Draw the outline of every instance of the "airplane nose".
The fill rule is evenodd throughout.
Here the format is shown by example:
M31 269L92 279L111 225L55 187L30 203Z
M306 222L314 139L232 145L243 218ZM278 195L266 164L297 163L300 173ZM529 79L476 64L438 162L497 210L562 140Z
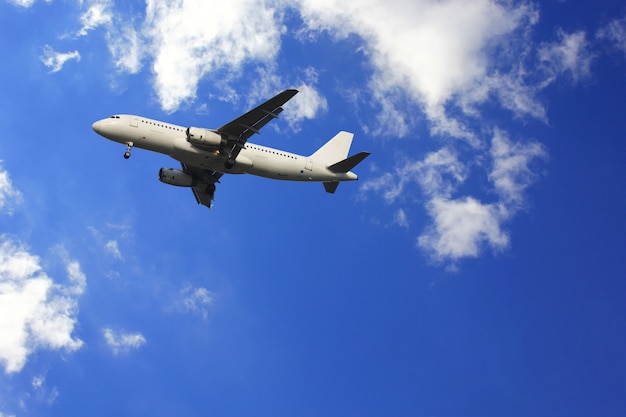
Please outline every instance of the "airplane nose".
M101 132L101 125L102 125L101 121L97 121L92 124L92 128L96 133L100 134Z

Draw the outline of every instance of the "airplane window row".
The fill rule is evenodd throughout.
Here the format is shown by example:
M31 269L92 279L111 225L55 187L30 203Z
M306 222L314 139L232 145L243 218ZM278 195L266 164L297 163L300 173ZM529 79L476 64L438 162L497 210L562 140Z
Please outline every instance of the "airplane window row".
M144 123L166 128L173 130L181 131L181 132L185 130L179 128L175 128L171 126L160 124L155 123L150 121L142 120L140 120Z
M291 155L285 154L279 152L271 151L267 149L263 148L259 148L254 146L250 146L250 148L255 149L260 151L274 154L293 159L297 159L296 157Z

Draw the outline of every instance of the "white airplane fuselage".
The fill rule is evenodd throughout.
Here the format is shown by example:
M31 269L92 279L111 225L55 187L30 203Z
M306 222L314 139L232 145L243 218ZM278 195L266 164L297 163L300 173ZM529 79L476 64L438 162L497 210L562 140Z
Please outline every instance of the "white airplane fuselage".
M241 174L246 173L272 179L296 181L311 181L318 182L337 181L341 182L357 180L358 176L352 172L334 172L328 169L327 164L312 157L295 154L247 142L238 155L232 168L226 169L227 156L218 150L196 145L188 140L187 128L139 116L121 114L95 122L92 126L93 130L106 138L119 143L165 154L185 164L213 171L232 174Z

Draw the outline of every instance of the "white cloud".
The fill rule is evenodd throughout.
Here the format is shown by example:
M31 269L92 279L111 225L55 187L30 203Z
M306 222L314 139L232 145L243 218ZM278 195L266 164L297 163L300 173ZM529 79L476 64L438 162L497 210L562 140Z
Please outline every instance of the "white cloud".
M18 372L23 368L29 355L39 348L72 351L79 349L84 342L71 336L76 324L77 298L85 289L85 277L76 261L65 259L66 268L69 280L67 284L56 284L41 268L39 258L29 252L25 247L6 236L0 236L0 335L0 362L4 365L6 374Z
M304 85L300 87L300 91L285 108L285 118L292 126L305 119L315 119L320 112L327 111L328 107L327 102L324 96L312 86L308 85Z
M2 161L0 161L0 210L3 210L9 214L13 213L12 212L12 207L22 201L22 194L18 190L13 187L12 182L9 176L9 173L2 168Z
M409 226L408 220L405 212L401 207L396 213L394 220L394 223L401 227L408 228Z
M273 67L264 66L256 69L256 76L251 88L251 92L246 97L248 109L254 107L286 88L297 88L301 91L285 105L284 110L280 117L285 119L294 130L298 130L301 121L308 119L313 119L328 109L327 100L315 87L318 82L318 72L313 68L309 67L301 71L301 76L297 77L295 82L288 81L274 72ZM223 92L218 99L231 102L237 102L239 98L238 93L226 84L218 86Z
M65 63L70 60L80 61L80 55L78 51L69 52L65 53L56 52L48 45L46 45L43 50L43 54L40 58L41 62L47 67L50 68L50 72L53 73L60 71Z
M115 65L119 70L134 73L139 72L143 60L151 60L156 94L163 110L173 112L182 105L197 100L197 84L204 78L213 78L213 85L233 101L237 98L229 86L231 81L239 77L244 64L250 64L259 75L251 96L261 95L265 98L288 85L275 73L277 56L285 29L283 19L287 9L299 11L306 25L300 33L312 34L325 29L339 40L354 34L363 40L363 53L374 69L368 84L372 100L378 107L375 127L364 128L377 134L404 136L410 132L415 115L405 107L407 98L420 106L430 121L432 134L463 138L477 148L481 143L462 118L450 115L456 106L469 115L478 116L476 106L492 98L498 99L504 107L518 114L546 120L545 110L535 97L537 88L526 82L527 72L521 62L528 54L531 28L538 22L538 12L530 2L511 2L447 0L436 2L428 0L364 0L357 3L338 0L301 0L294 4L268 0L234 0L228 3L209 3L199 0L167 2L160 0L147 0L145 18L141 25L134 25L135 17L108 14L112 10L109 0L94 3L82 18L84 31L97 25L106 25L108 29L106 37ZM326 100L317 90L312 88L295 99L291 109L284 114L289 121L313 117L327 108ZM570 57L577 45L568 38L555 56ZM576 77L585 73L584 59L574 68L567 59L561 60ZM318 82L307 73L315 70L307 68L303 85L311 87Z
M487 246L498 252L509 246L509 237L502 227L517 211L524 207L525 191L538 177L535 166L536 162L547 158L547 150L537 142L517 143L510 140L504 131L496 129L492 137L489 155L491 163L485 175L492 185L496 201L484 204L474 197L468 196L459 198L453 197L460 185L465 182L469 174L469 168L460 161L456 152L449 146L428 154L422 160L406 162L391 173L385 173L365 182L361 187L361 191L379 193L389 204L399 201L406 204L407 186L414 183L419 185L422 194L426 199L425 208L432 222L418 239L418 246L438 262L455 262L462 258L479 256L482 248ZM405 210L399 208L393 223L403 227L409 225ZM477 163L478 169L483 163Z
M424 160L413 165L412 169L417 174L416 178L426 195L449 196L453 192L457 185L465 181L467 174L467 170L464 164L460 162L455 152L449 148L442 148L441 150L427 154Z
M103 25L110 25L112 22L112 4L111 0L95 0L90 2L90 4L86 12L83 13L80 18L82 25L81 29L76 33L80 36L84 36L87 35L89 31Z
M59 395L59 391L56 387L48 388L46 384L46 378L44 374L39 376L35 376L32 381L31 384L36 395L38 400L43 401L49 405L53 404Z
M433 132L474 140L473 136L461 122L448 116L446 106L449 102L461 99L466 92L488 82L490 72L499 60L489 53L508 40L507 36L534 24L537 20L537 12L526 2L516 4L483 0L469 2L461 0L449 0L437 2L408 0L347 2L339 0L302 0L302 14L309 29L327 30L340 38L357 33L365 42L365 47L376 70L370 85L374 92L374 96L384 104L384 120L393 121L385 124L385 130L397 131L397 121L405 119L400 111L385 98L396 89L401 89L422 105L423 109L433 124Z
M590 51L589 43L586 38L586 33L582 31L568 34L559 29L558 34L558 42L545 43L541 45L538 51L539 58L547 74L547 80L543 83L546 85L552 82L558 76L565 73L569 73L575 82L590 75L590 70L593 57Z
M451 148L446 147L434 152L428 153L423 160L407 161L400 167L395 169L394 173L385 173L372 180L365 181L361 187L361 192L374 191L380 193L388 203L392 203L404 193L407 186L411 183L419 184L424 194L431 196L438 196L449 197L459 184L464 182L467 176L467 168L461 163L456 154Z
M388 203L392 203L401 192L403 186L403 182L397 181L393 174L388 172L380 174L376 171L375 178L364 181L360 188L363 197L365 198L365 194L370 191L373 191L383 195L383 197Z
M108 240L104 246L105 250L115 258L121 260L123 259L123 257L120 250L119 249L118 242L115 240Z
M186 286L181 291L178 299L175 304L175 308L182 313L190 313L198 315L205 319L208 317L209 309L214 304L214 294L205 288L201 287L194 288L191 286Z
M103 335L107 344L115 355L127 352L133 349L137 349L146 343L145 337L140 333L130 333L123 331L115 331L108 327L103 329Z
M132 231L130 225L118 224L107 224L99 229L92 226L87 227L96 242L103 247L104 251L116 259L121 260L125 259L119 247L120 245L120 241L127 241L132 235Z
M489 175L489 179L493 182L496 191L504 204L510 212L521 207L523 203L524 193L525 189L537 178L537 174L531 170L530 165L537 159L543 159L547 158L547 152L545 148L537 142L532 142L524 144L520 143L512 143L503 131L496 130L493 137L490 152L493 162L493 168Z
M610 22L604 27L599 30L596 36L601 39L606 39L614 44L614 46L626 56L626 17L620 19L615 19Z
M548 121L546 109L539 101L536 97L541 86L527 85L524 78L525 73L523 69L519 69L519 73L513 72L506 74L495 74L491 76L485 81L485 85L495 95L502 106L506 109L512 111L517 117L529 116L544 122Z
M418 246L425 250L437 261L455 260L467 257L477 257L484 244L491 246L494 250L503 250L509 245L509 236L502 231L500 226L501 216L496 206L482 203L471 197L453 200L436 197L427 204L428 212L435 222L418 239Z
M232 0L228 2L208 2L200 0L169 2L154 0L148 0L147 4L144 36L147 40L147 46L154 60L153 69L155 76L155 88L162 107L165 111L174 112L181 104L195 99L197 86L200 79L213 72L227 69L231 72L238 72L246 62L268 63L272 61L278 52L282 27L277 10L251 0Z
M143 41L140 34L135 29L132 24L119 22L112 26L107 34L108 47L113 59L114 64L117 69L122 72L127 72L131 74L138 73L141 68L143 59L145 52L143 49Z
M33 5L35 1L36 0L8 0L8 2L21 7L27 8Z

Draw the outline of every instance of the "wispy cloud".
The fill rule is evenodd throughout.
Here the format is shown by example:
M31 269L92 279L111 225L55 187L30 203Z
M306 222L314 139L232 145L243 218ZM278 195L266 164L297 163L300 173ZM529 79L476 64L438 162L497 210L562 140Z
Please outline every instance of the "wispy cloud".
M87 35L89 31L104 25L110 25L113 19L112 8L112 0L91 0L86 11L80 16L80 20L83 25L76 35L83 36Z
M424 194L435 196L449 196L456 188L460 184L464 182L467 176L467 168L459 159L455 151L447 147L435 152L428 153L424 159L413 161L405 161L403 165L397 167L393 173L385 173L373 179L365 181L361 187L361 192L375 191L382 195L388 203L392 203L405 193L406 187L413 183L418 184Z
M183 288L178 295L178 297L174 303L174 309L181 313L189 313L197 315L205 319L208 317L209 309L213 306L215 297L214 293L203 287L193 287L189 285Z
M538 52L540 61L543 69L547 73L547 78L543 84L546 85L554 81L555 78L563 74L569 74L574 81L578 81L589 76L593 57L584 30L569 34L560 29L558 32L558 40L555 42L545 43L540 46Z
M69 281L65 284L57 283L43 271L38 257L30 253L24 245L7 236L0 236L0 334L0 361L4 366L6 373L19 372L24 366L29 355L39 348L58 350L75 351L81 347L84 342L72 336L77 320L76 316L78 308L77 297L83 293L86 283L85 277L78 262L70 259L64 259Z
M59 394L58 388L54 387L49 388L46 383L46 374L33 377L31 385L35 393L37 399L46 403L49 405L53 404L57 398Z
M502 130L496 129L492 139L490 153L492 160L492 169L488 176L500 198L503 205L512 211L522 207L524 198L524 191L537 179L538 175L532 167L536 160L546 160L548 153L544 146L537 142L519 143L513 143Z
M409 225L406 213L403 208L401 208L397 210L394 220L394 223L401 227L409 228Z
M75 51L64 53L54 51L49 45L46 45L43 50L43 53L40 58L41 62L47 67L49 68L51 73L59 72L67 61L72 60L80 61L80 55L78 51Z
M418 247L425 251L435 262L453 265L460 259L480 256L483 247L489 247L498 252L508 248L510 238L502 226L525 205L525 191L538 177L538 162L547 159L547 149L537 142L512 142L504 131L497 129L493 133L488 155L490 164L476 162L474 171L483 170L485 178L493 185L492 195L496 201L485 203L472 196L456 196L459 188L466 180L470 171L453 150L447 147L428 154L422 160L407 161L394 171L380 174L374 179L365 181L361 188L361 192L374 192L383 196L387 203L407 204L401 197L405 195L410 184L417 184L425 200L424 207L432 221L418 238ZM392 223L408 228L406 214L401 208Z
M124 331L116 331L109 327L103 328L103 335L107 344L115 355L127 352L131 350L137 349L144 345L147 342L144 336L138 332L132 333Z
M14 188L8 172L2 168L2 161L0 161L0 211L3 211L8 214L12 214L12 210L15 205L19 204L22 200L22 196L21 192Z
M119 251L118 242L115 240L108 240L104 246L105 250L115 258L121 260L123 259L123 257L120 250Z
M615 48L626 56L626 17L619 19L615 19L611 21L604 27L597 31L597 36L600 39L605 39L612 43Z
M143 41L141 35L133 26L130 22L118 22L110 27L106 37L108 42L108 48L112 56L115 67L121 72L126 72L132 74L139 72L142 66L142 59L148 53L143 47Z
M35 2L35 0L8 0L8 2L13 4L19 6L26 8L31 7Z
M97 243L104 249L105 253L118 260L124 260L124 256L120 247L120 242L127 242L132 234L130 225L120 224L107 224L99 228L91 226L87 228Z

